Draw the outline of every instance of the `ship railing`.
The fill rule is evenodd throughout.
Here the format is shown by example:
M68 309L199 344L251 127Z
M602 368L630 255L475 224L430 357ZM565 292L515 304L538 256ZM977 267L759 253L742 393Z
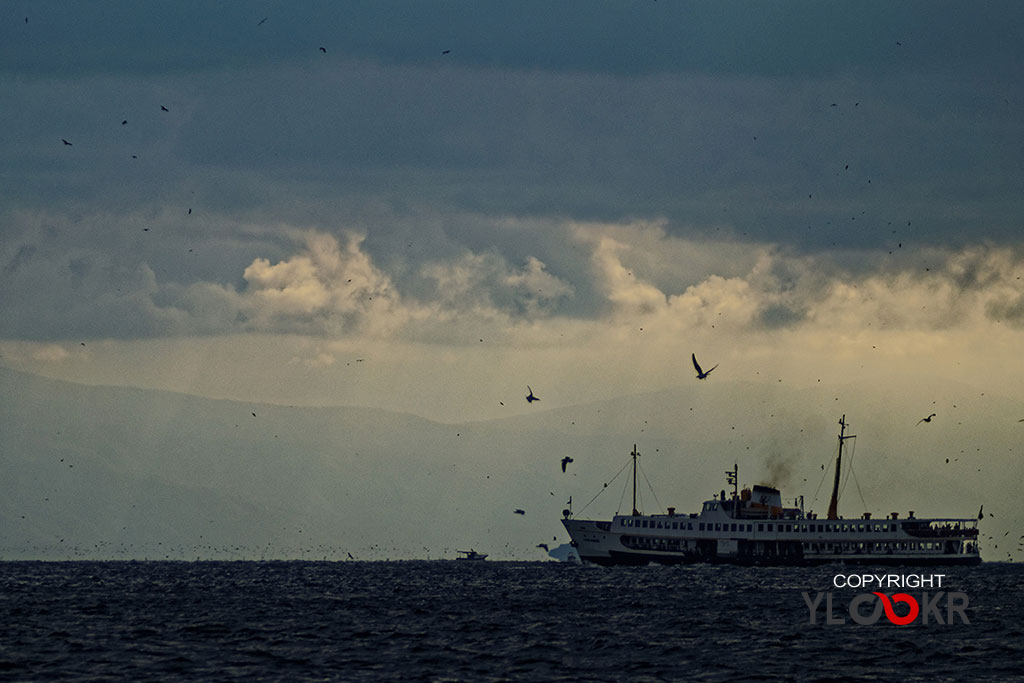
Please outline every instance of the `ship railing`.
M904 523L903 528L907 534L915 537L928 538L961 537L976 537L979 530L975 527L967 527L954 524L950 524L923 526L914 526Z

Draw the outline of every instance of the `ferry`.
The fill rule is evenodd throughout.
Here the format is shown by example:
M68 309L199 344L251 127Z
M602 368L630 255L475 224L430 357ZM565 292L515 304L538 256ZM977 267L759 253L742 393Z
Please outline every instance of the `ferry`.
M563 510L562 522L581 561L605 565L623 565L699 563L721 563L745 565L813 565L829 563L924 566L973 565L981 562L976 518L917 518L911 510L906 518L895 512L880 520L867 513L853 520L838 516L839 484L844 442L855 437L846 433L845 415L840 419L839 445L830 504L825 518L804 511L802 497L792 506L784 506L779 489L761 484L738 490L738 467L726 472L732 491L727 498L725 489L704 503L699 513L680 514L671 506L665 514L643 514L636 509L636 471L639 455L635 445L631 454L633 471L633 514L616 515L610 520L576 519L570 509Z

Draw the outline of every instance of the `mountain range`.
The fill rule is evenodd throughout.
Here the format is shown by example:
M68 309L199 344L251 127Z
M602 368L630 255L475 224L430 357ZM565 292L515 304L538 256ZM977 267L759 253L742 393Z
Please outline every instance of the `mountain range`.
M448 424L375 408L289 406L216 399L149 389L80 385L0 367L0 559L454 559L457 549L476 549L496 559L546 559L541 542L553 548L568 541L559 521L570 502L574 514L599 518L630 509L629 454L635 444L642 456L638 506L652 513L670 506L690 512L725 486L725 471L738 463L741 485L764 483L780 486L784 497L821 512L827 507L839 419L844 413L858 439L843 454L853 473L844 472L841 512L847 516L915 511L918 516L974 516L984 503L993 542L1021 522L1014 502L1024 469L1018 461L1024 402L985 394L969 386L938 382L931 386L895 381L891 387L794 387L712 381L479 422ZM934 411L932 423L917 422Z

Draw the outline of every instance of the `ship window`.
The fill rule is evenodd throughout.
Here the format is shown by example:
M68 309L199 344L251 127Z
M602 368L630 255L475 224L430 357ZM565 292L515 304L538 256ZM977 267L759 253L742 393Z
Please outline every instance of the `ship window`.
M751 524L747 524L746 527L747 527L746 530L748 532L752 532L753 530L753 525Z
M643 520L642 523L642 528L646 528L648 527L648 523L647 520Z
M705 529L705 523L699 523L699 531L704 531Z
M661 529L662 527L663 529L663 525L661 521L658 521L657 524L657 528Z
M677 522L673 522L672 525L672 529L674 530L678 529L678 524Z
M764 524L762 523L758 523L758 529L756 529L760 532L764 531Z
M773 524L769 523L767 526L767 530L768 532L772 532L773 530Z
M620 526L625 526L625 520L621 518L620 517L619 523L620 521Z
M715 523L714 528L715 531L720 531L721 529L721 524L719 523Z
M786 524L785 527L785 531L787 532L791 532L792 530L792 525L790 524Z
M731 531L735 532L737 529L737 525L734 523L732 523L731 526Z

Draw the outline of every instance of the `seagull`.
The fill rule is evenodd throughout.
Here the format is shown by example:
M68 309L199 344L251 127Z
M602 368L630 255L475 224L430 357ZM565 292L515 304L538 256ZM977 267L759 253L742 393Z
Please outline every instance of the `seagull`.
M697 374L697 379L701 380L706 379L713 370L718 367L718 363L707 371L703 371L696 358L695 354L691 354L693 364L696 370Z
M546 551L549 551L549 546L545 543L544 543L537 544L536 548L542 548Z
M65 139L62 138L62 141L64 145L68 146L72 146L72 143L71 143Z
M566 456L561 460L561 464L563 473L566 472L566 468L568 463L574 462L573 458L569 457L570 456Z
M530 403L534 401L539 401L540 399L533 394L532 388L528 384L528 390L529 392L525 399Z
M983 505L981 505L980 509L979 507L978 519L980 520L984 518L983 509Z
M442 53L444 55L450 54L451 50L449 49L445 49L447 50L443 50Z
M261 26L266 22L269 17L265 17L258 22L257 26Z
M165 112L169 112L169 110L163 105L161 105L161 110Z
M123 120L121 125L125 125L129 122L127 120Z
M514 514L523 515L525 515L525 511L521 509L515 509L514 512Z
M326 54L326 50L325 48L321 46L319 49L322 53Z
M937 414L933 413L928 416L919 420L918 425L922 422L930 423L933 417L937 416L935 415Z

